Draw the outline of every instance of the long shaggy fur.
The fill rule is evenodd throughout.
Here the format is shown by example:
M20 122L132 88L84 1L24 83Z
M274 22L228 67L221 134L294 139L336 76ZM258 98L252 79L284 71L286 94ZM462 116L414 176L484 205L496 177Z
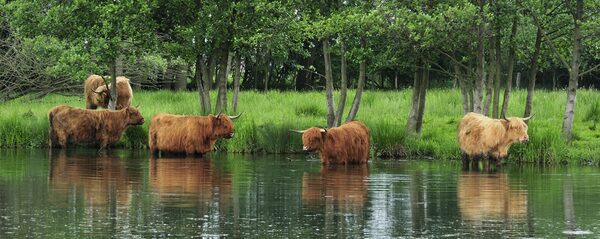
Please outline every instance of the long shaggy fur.
M110 97L110 91L113 84L106 85L101 77L97 75L91 75L86 81L84 88L84 92L86 99L86 109L95 109L99 106L107 109L109 103ZM117 90L117 97L116 108L117 110L125 108L131 106L133 95L133 91L130 85L130 81L127 77L120 76L116 78ZM95 85L99 85L97 87L93 88ZM99 80L101 84L97 84ZM89 80L89 86L87 85Z
M141 114L137 109L130 107L120 110L115 111L107 110L97 111L77 108L64 105L52 108L48 113L49 125L49 146L54 147L59 146L65 149L69 140L79 144L88 144L99 143L101 150L108 145L117 142L123 133L129 125L140 125L144 123L144 119Z
M156 114L153 118L150 124L149 133L149 145L152 153L164 152L171 153L185 153L189 155L198 154L206 154L212 150L217 140L223 138L229 138L233 137L234 131L234 126L230 117L222 114L218 116L211 115L207 116L186 116L167 114Z
M529 137L527 133L528 127L523 119L515 117L504 119L492 119L480 114L470 112L465 115L461 121L458 128L458 140L460 148L467 156L471 158L481 156L491 156L497 159L503 158L507 156L510 146L514 143L527 141Z
M96 92L103 92L99 94L93 92L103 86L106 88L103 80L101 76L93 74L86 79L84 83L84 96L86 103L86 109L97 109L99 105L105 108L108 104L108 93L101 91Z
M322 163L327 164L357 164L366 163L369 159L370 136L369 129L362 123L358 121L353 121L342 125L329 129L324 132L322 129L314 127L307 130L302 134L302 139L305 150L319 153Z

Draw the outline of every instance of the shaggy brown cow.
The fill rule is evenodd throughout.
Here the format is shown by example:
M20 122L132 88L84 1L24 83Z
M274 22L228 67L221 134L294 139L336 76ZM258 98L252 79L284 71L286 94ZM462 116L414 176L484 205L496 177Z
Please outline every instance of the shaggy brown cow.
M324 129L315 127L302 131L294 131L299 133L303 133L302 138L304 151L313 152L318 152L322 163L327 164L341 164L366 163L369 159L369 150L370 142L369 129L362 123L357 121L353 121L330 129Z
M96 92L98 88L107 84L101 76L93 74L86 79L84 83L84 96L86 103L86 109L95 109L99 106L107 107L109 98L107 90L104 92L100 91Z
M91 109L95 109L99 106L107 109L109 103L110 97L110 90L112 85L105 82L104 81L101 76L96 75L92 75L86 80L86 84L84 88L84 94L86 94L86 108ZM117 88L117 96L116 109L122 109L130 106L133 96L133 92L128 78L122 76L118 76L116 80ZM94 85L98 83L98 77L101 84L95 88L91 88ZM91 90L88 89L88 80L89 80Z
M242 114L231 117L220 113L216 116L212 115L206 116L186 116L167 114L158 114L153 117L149 129L149 143L150 151L155 154L159 152L174 153L185 153L189 155L198 154L206 154L212 150L217 140L221 138L231 138L234 134L234 128L232 120L237 118Z
M77 108L64 105L52 108L48 113L49 125L49 146L53 147L57 145L65 149L70 139L76 143L94 143L98 142L100 145L100 149L104 149L110 144L117 142L126 128L130 125L143 125L144 119L140 112L136 108L130 107L118 111L107 110L97 111Z
M514 143L522 143L528 141L529 137L527 132L528 126L525 122L533 116L522 118L513 117L502 119L492 119L480 114L470 112L465 115L461 121L458 128L458 140L461 150L464 154L463 162L467 163L468 159L474 159L481 156L489 156L497 160L501 159L507 156L509 147Z

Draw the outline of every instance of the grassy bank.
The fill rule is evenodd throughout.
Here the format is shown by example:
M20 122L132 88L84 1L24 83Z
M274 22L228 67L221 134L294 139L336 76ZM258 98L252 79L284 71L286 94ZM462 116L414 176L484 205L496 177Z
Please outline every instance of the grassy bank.
M385 92L369 91L364 93L357 119L365 122L372 132L373 152L379 156L404 157L418 157L427 156L435 158L459 159L459 152L455 137L457 124L462 116L461 96L457 90L432 90L428 92L422 138L407 137L404 131L409 109L411 93L409 89L398 92L392 91ZM299 152L301 148L300 136L289 132L289 129L300 129L326 124L324 92L280 92L272 91L267 93L257 92L242 92L240 96L239 109L244 112L244 116L235 122L236 138L218 143L218 150L233 152L256 152L279 153ZM574 126L575 140L571 145L565 145L560 134L566 94L562 92L536 91L533 109L536 115L530 124L530 143L512 147L510 160L517 161L556 163L575 161L587 163L600 163L600 129L594 130L593 122L583 120L588 112L598 111L596 102L600 101L600 93L594 90L579 90L578 95L576 121ZM47 111L55 105L64 104L81 107L86 105L81 97L71 96L52 95L33 101L18 99L0 105L0 148L28 148L45 147L47 140ZM141 110L148 123L153 115L160 112L166 112L176 114L199 114L198 94L193 92L154 91L156 92L135 92L133 105L141 104ZM137 148L145 148L147 143L146 135L148 124L142 126L130 128L119 143L118 147ZM519 115L523 113L526 91L517 91L512 95L509 115ZM354 93L350 92L350 102Z

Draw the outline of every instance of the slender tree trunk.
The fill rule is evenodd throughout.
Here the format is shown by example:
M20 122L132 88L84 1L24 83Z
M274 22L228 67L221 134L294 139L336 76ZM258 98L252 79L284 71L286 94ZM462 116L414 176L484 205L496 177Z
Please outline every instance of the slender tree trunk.
M493 95L493 87L495 79L495 69L496 65L494 64L495 54L495 53L492 49L490 52L490 58L488 64L488 71L489 72L484 73L484 75L487 73L487 81L485 85L486 91L486 96L484 106L483 114L487 116L489 116Z
M116 103L118 95L117 94L116 76L117 78L116 69L116 59L113 59L109 67L109 71L111 78L110 98L108 106L109 111L110 110L115 110L116 108Z
M460 66L457 64L453 64L453 66L455 74L455 80L458 84L461 92L462 97L463 113L465 115L470 112L469 105L469 97L466 80L461 77L461 73Z
M211 108L210 103L210 99L208 91L204 86L202 78L207 76L207 75L203 73L206 69L206 67L204 59L202 55L198 54L196 58L195 69L195 78L194 76L197 86L199 95L201 110L202 115L208 115L210 112Z
M485 80L484 69L485 62L484 41L484 29L485 25L484 12L484 0L479 0L479 16L481 22L478 27L478 37L477 54L476 58L477 62L477 68L476 72L477 78L475 82L474 102L473 104L474 112L481 113L483 109L482 105L483 97L483 89Z
M340 97L338 105L337 114L336 112L335 118L336 126L342 125L341 124L341 122L343 117L346 100L347 94L347 66L345 52L345 46L344 42L341 42L341 82Z
M178 91L185 90L187 86L187 68L185 64L181 64L176 66L177 67L177 71L175 75L176 81L174 86L174 90Z
M327 114L327 125L329 129L335 125L335 110L333 94L333 80L331 64L331 59L329 51L329 43L327 39L323 40L323 44L324 62L325 66L326 88L326 92Z
M516 44L515 39L517 31L518 23L518 14L514 14L512 24L511 30L511 34L509 40L509 46L507 64L508 69L507 70L507 75L505 89L503 102L502 107L501 117L504 118L507 116L508 107L510 102L510 96L512 88L512 84L514 68L514 64L515 50ZM517 1L517 5L519 5L519 1Z
M240 86L241 70L241 58L238 53L237 55L236 53L233 63L234 71L234 84L232 100L232 104L233 112L237 114L238 98Z
M496 65L494 75L495 75L494 88L493 102L492 109L492 117L494 118L498 118L499 116L500 87L501 81L501 45L500 38L499 34L500 30L498 30L498 35L495 40L496 40L495 49L496 52L495 56L495 60L494 64Z
M268 84L270 80L271 74L271 63L270 58L267 62L267 64L265 66L265 74L266 76L264 82L264 90L265 92L268 91Z
M217 58L218 58L217 54L214 54L213 52L212 56L209 57L208 72L208 76L206 80L205 81L205 90L206 88L209 92L211 90L213 85L215 81L214 80L216 74L217 62Z
M552 72L552 90L555 91L556 89L557 78L556 75L556 70L555 68Z
M572 139L572 130L575 113L576 99L576 93L578 86L579 73L582 44L582 36L580 26L583 16L583 0L576 0L576 7L573 16L574 23L573 36L573 45L571 65L569 75L569 82L567 90L567 99L562 129L562 133L566 140L570 142Z
M124 56L122 54L118 54L117 58L116 59L115 66L116 64L116 69L115 69L117 77L118 76L122 76L124 72L124 65L123 60Z
M531 65L529 75L529 80L527 98L525 108L524 117L530 117L532 109L532 104L534 91L538 68L538 60L541 49L542 33L541 27L538 27L537 34L536 32L535 50L531 60Z
M396 71L394 74L394 89L397 90L398 90L398 74Z
M227 112L227 69L229 50L228 44L224 42L224 47L220 50L222 51L220 59L218 77L219 78L217 87L218 89L217 103L216 105L215 112Z
M365 84L366 79L366 58L363 58L360 63L359 68L359 74L358 83L355 95L352 106L346 119L346 123L354 120L355 119L358 112L361 100L361 98ZM360 38L360 43L361 49L365 49L366 47L366 42L364 38Z
M416 65L415 73L414 77L412 93L411 110L410 110L406 128L407 132L411 134L416 134L417 125L417 121L419 108L419 98L420 100L419 94L421 87L422 79L422 64L420 60Z
M426 101L426 93L428 85L430 68L428 64L425 64L425 68L423 69L422 78L419 91L419 101L418 112L417 117L416 132L417 135L421 135L424 114Z

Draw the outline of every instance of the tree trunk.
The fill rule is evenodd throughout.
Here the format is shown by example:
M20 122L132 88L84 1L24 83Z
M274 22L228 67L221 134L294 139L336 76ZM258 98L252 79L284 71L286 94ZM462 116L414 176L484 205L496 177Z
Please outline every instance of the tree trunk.
M492 109L492 117L494 118L498 118L499 116L499 103L500 95L501 73L501 47L500 36L499 34L500 30L498 30L498 36L496 37L495 52L496 50L494 65L495 63L495 70L494 74L495 74L493 102Z
M113 59L110 64L109 71L111 78L110 97L108 108L110 110L115 110L116 108L116 103L118 95L117 91L116 78L117 77L116 70L116 59Z
M330 128L335 125L335 110L333 94L333 80L331 64L331 59L329 49L329 43L326 38L323 42L323 49L325 69L326 85L326 93L327 115L327 127Z
M507 75L503 101L502 108L501 117L504 118L507 116L508 107L510 102L510 96L512 88L512 83L514 68L515 49L516 45L515 39L517 31L518 23L518 14L513 15L513 20L511 30L511 34L509 40L509 46L507 64L508 69L507 70ZM518 6L518 1L517 4Z
M576 92L578 85L579 72L582 43L582 36L580 26L583 16L583 0L576 0L576 8L573 15L574 22L573 37L573 45L571 67L569 74L569 82L567 92L567 99L562 129L562 133L566 140L570 142L572 139L572 130L575 112L576 100Z
M209 91L211 90L213 85L215 81L214 80L216 74L217 62L217 55L213 53L211 57L210 55L208 62L209 62L207 71L208 75L207 73L208 76L204 83L205 83L205 89Z
M234 71L234 84L232 102L233 113L237 113L238 99L239 91L240 87L241 69L241 58L238 53L237 55L236 53L233 63Z
M218 91L217 102L215 110L216 113L221 112L227 112L227 69L229 50L228 44L224 43L221 54L220 58L218 76L218 83L217 87Z
M177 72L176 70L175 77L176 81L174 86L174 90L177 91L185 90L187 86L187 69L185 64L181 64L176 66L177 68Z
M421 82L419 92L419 104L417 118L416 130L416 134L420 136L422 131L422 128L424 113L426 101L426 92L428 85L430 68L428 64L425 64L425 68L423 70Z
M422 64L420 60L416 64L415 74L414 76L412 94L411 108L407 122L406 131L411 134L416 134L417 125L417 121L419 108L419 98L420 100L419 93L421 88L422 76L422 70L421 72Z
M538 68L538 60L541 48L542 34L541 27L538 27L536 35L535 50L531 60L531 65L529 75L529 79L528 90L525 108L524 117L528 117L531 115L532 107L533 96L534 92L535 84Z
M341 124L341 122L343 117L346 100L347 94L347 66L345 54L345 46L344 42L341 42L341 81L340 98L338 104L338 108L335 117L336 126L342 125Z
M394 74L394 89L397 90L398 90L398 74L396 71Z
M195 69L195 79L197 86L199 95L201 110L201 115L208 115L211 109L209 93L207 89L204 86L203 77L207 77L206 72L206 64L202 55L198 54L196 58Z
M489 116L492 101L493 95L493 87L495 80L496 65L494 64L495 54L493 46L491 51L490 49L490 59L488 63L487 81L485 85L486 89L486 95L483 113L484 115ZM494 43L493 42L492 46L496 44Z
M469 105L469 97L467 83L465 78L464 80L462 76L461 78L461 73L460 66L457 64L453 64L453 66L455 74L455 81L458 82L462 97L463 111L463 115L465 115L470 112Z
M557 81L556 72L555 68L552 72L552 90L555 91L556 89Z
M355 95L352 106L346 119L346 123L354 120L358 112L360 104L361 98L365 84L366 79L366 58L362 58L359 67L359 76L358 83ZM362 50L366 49L366 42L364 38L360 38L360 46Z
M264 90L265 92L268 91L268 84L270 80L271 74L271 65L270 58L267 62L267 64L265 66L265 74L266 76L264 82Z
M476 58L477 64L477 68L476 72L477 78L475 82L474 102L473 105L474 112L478 113L482 113L483 89L484 84L485 80L484 69L485 62L484 53L484 29L485 25L484 12L484 0L479 0L479 16L481 22L478 27L478 37L477 54Z

